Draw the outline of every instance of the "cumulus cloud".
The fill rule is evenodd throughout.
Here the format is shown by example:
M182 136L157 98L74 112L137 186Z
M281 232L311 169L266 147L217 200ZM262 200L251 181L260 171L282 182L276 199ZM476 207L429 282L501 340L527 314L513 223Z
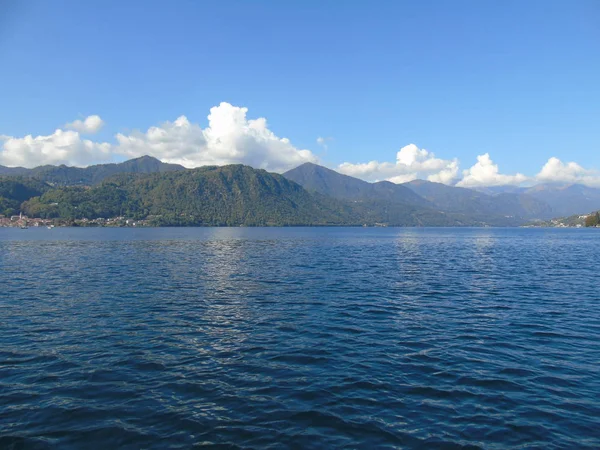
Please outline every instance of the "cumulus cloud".
M265 118L247 119L248 108L234 106L228 103L222 103L210 109L208 128L204 129L182 116L173 122L166 122L159 126L149 128L145 133L137 132L128 135L120 134L116 136L118 144L117 151L121 154L132 157L148 154L167 162L175 163L190 167L205 165L218 165L241 163L268 170L278 172L292 168L305 162L317 162L317 158L311 151L299 149L292 145L289 139L278 137L269 129Z
M97 114L66 124L64 129L58 129L48 135L16 137L0 134L0 165L31 167L47 164L62 164L78 166L117 161L149 154L166 162L177 163L187 167L241 163L275 172L281 172L307 162L318 162L318 157L309 150L296 148L287 138L278 137L269 127L265 118L251 119L247 117L248 109L224 103L210 109L207 128L191 122L184 116L141 131L117 134L113 143L94 141L82 138L82 134L98 132L104 123ZM399 184L418 178L465 187L516 185L527 182L577 183L600 188L600 171L585 168L574 162L563 163L559 158L551 157L536 176L528 177L520 173L513 175L501 174L488 153L478 156L476 164L462 172L462 179L456 182L459 177L459 163L457 159L443 159L410 143L398 151L394 162L343 163L336 168L339 172L369 181L388 180ZM318 137L316 143L326 149L332 137Z
M431 181L449 184L455 179L458 172L459 163L457 159L447 160L438 158L431 152L419 148L414 144L409 144L398 151L395 162L382 162L374 161L356 164L346 162L338 166L338 172L372 181L385 179L397 183L407 182L417 178L426 178Z
M92 115L82 120L76 120L65 125L66 128L77 131L83 134L93 134L99 131L104 125L104 121L97 115Z
M470 168L463 171L463 178L457 184L457 186L466 187L480 187L489 186L512 185L518 185L528 180L525 175L518 173L515 175L507 175L499 173L498 165L493 162L488 153L477 156L477 163Z
M83 139L77 131L57 129L53 134L46 136L38 136L34 137L30 135L20 138L8 136L0 136L0 164L8 166L20 166L29 168L46 164L65 164L79 166L84 166L94 163L111 160L112 154L112 146L107 143L98 143Z
M540 172L536 175L535 179L540 182L553 183L572 183L583 184L592 187L600 187L600 172L596 170L586 169L574 162L563 163L561 160L555 157L551 157L542 168Z
M102 119L96 115L66 124L67 131L59 129L49 136L24 137L0 136L0 165L33 167L45 164L64 164L80 166L146 155L151 155L164 161L181 164L187 167L241 163L271 171L280 172L297 166L305 162L318 162L318 158L309 150L298 149L286 138L280 138L269 129L265 118L247 119L247 108L234 106L228 103L223 103L210 109L207 128L202 129L200 125L191 122L183 115L174 121L151 127L145 132L137 131L127 134L117 133L115 144L94 142L80 138L82 133L97 132L103 124Z
M150 127L145 133L137 131L127 135L120 133L116 135L118 152L129 157L137 157L145 155L152 155L164 161L182 163L189 166L191 162L187 158L206 146L206 141L203 131L199 125L190 123L186 116L181 116L172 122L168 121L159 126ZM217 162L210 161L206 164L217 164Z

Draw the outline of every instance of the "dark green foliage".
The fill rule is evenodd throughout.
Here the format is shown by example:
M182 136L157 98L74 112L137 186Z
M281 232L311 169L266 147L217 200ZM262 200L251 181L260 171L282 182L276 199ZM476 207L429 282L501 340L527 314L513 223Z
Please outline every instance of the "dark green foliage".
M8 215L17 214L20 210L33 217L72 219L125 216L135 219L151 218L152 223L163 225L288 225L296 224L331 225L385 224L393 226L510 226L523 224L526 219L543 219L558 215L557 210L575 210L579 213L600 207L600 190L577 185L566 186L542 185L530 188L501 187L487 188L483 192L419 180L401 185L388 182L368 183L311 163L304 164L280 176L242 166L210 167L188 170L178 165L164 163L154 158L145 156L118 164L104 164L81 168L62 166L43 166L32 169L0 167L0 175L5 174L3 188L0 192L0 214ZM51 192L48 182L56 187ZM66 186L80 186L71 189Z
M12 178L0 177L0 214L7 216L15 215L19 213L21 203L32 198L40 195L51 188L47 184L36 180L31 180L20 178Z
M221 167L204 167L199 169L146 175L119 174L96 187L88 188L75 187L55 189L25 203L22 208L28 215L45 218L57 217L70 219L124 216L134 219L149 218L155 225L267 226L360 224L359 220L350 206L326 197L310 194L300 186L278 175L240 165Z
M420 226L484 226L488 225L507 226L521 224L518 218L476 212L468 214L458 211L441 211L432 207L430 202L422 200L425 206L416 202L420 197L405 187L386 182L371 184L348 177L350 185L345 186L358 186L361 193L358 198L350 200L332 198L317 192L310 192L283 176L241 165L232 165L221 167L204 167L196 169L145 174L135 173L122 173L109 178L97 186L87 187L58 187L30 192L23 196L22 211L30 217L52 218L68 220L124 217L135 220L147 220L150 224L164 226L230 226L357 225ZM18 202L11 205L18 209ZM39 196L30 198L32 193Z
M131 215L138 211L137 204L127 199L127 192L110 185L102 185L95 188L72 187L52 189L41 196L23 203L22 211L30 217L76 219L86 218L115 217L127 213Z
M586 217L585 222L585 226L588 227L595 227L599 225L600 225L600 212L596 212L591 214Z

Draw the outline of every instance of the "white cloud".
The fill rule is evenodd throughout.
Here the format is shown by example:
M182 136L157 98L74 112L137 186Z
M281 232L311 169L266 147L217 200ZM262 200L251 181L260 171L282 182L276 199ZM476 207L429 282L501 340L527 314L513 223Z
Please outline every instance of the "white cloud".
M323 137L319 136L316 140L317 143L326 150L328 149L328 144L326 144L330 141L334 141L332 137Z
M181 164L187 167L241 163L275 172L281 172L307 162L318 162L318 158L309 150L298 149L286 138L280 138L268 128L265 118L247 119L247 108L222 103L210 109L207 128L191 122L184 116L147 129L126 134L116 134L116 143L96 142L82 138L81 134L97 132L104 124L97 114L69 123L66 130L58 129L49 135L19 137L0 135L0 165L31 167L47 164L62 164L80 166L120 160L149 154L164 161ZM346 162L337 167L338 172L370 181L385 180L401 183L420 178L447 184L455 184L459 173L458 159L439 159L431 152L411 144L399 149L394 163L373 161L355 164ZM535 177L528 177L520 173L513 175L500 174L498 167L487 153L477 157L477 163L462 173L462 179L455 185L465 187L516 185L526 182L578 183L600 188L600 171L587 169L574 162L564 163L556 157L550 158ZM318 137L316 143L326 148L332 137Z
M47 164L65 164L79 166L84 166L99 162L111 160L111 145L107 143L98 143L82 139L77 131L66 131L58 129L53 134L46 136L38 136L34 137L30 135L20 138L8 136L0 136L0 164L8 166L21 166L29 168Z
M289 139L276 136L268 127L266 118L247 119L247 108L237 107L225 102L210 109L208 128L203 130L199 125L191 123L184 115L173 122L166 122L160 126L149 128L146 133L137 132L130 135L117 134L118 145L116 151L131 158L147 154L168 162L181 164L187 167L195 167L203 165L218 165L241 163L255 167L277 172L289 169L306 162L317 162L317 158L311 151L298 149L292 145Z
M502 185L518 185L528 180L526 176L522 174L510 175L500 174L498 166L491 159L488 153L477 156L477 163L470 168L463 171L463 177L456 186L467 187L499 186Z
M394 177L387 178L386 182L387 181L389 181L396 184L400 184L404 183L409 182L418 178L417 174L415 173L409 173L407 174L394 176Z
M318 158L310 151L294 148L289 139L276 136L268 127L265 118L250 119L246 118L247 108L237 107L226 102L210 109L208 128L203 129L183 116L172 122L166 122L159 126L150 127L146 132L137 131L126 135L120 133L116 135L116 144L100 143L82 139L80 133L97 131L103 123L99 116L90 116L83 121L77 120L66 125L73 130L57 130L49 136L24 137L0 136L0 165L33 167L45 164L63 164L80 166L145 155L150 155L167 162L178 163L188 167L242 163L271 171L280 172L297 166L305 162L317 162Z
M561 160L555 157L551 157L542 168L540 172L536 176L536 180L540 182L561 183L575 183L582 184L593 187L600 187L600 172L594 170L586 169L574 162L563 163Z
M71 129L83 134L93 134L99 131L104 125L104 121L97 115L92 115L82 120L75 120L74 122L68 123L64 126L68 129Z
M365 163L354 164L346 162L338 166L338 171L347 175L358 177L370 181L385 179L397 183L409 181L421 177L431 181L449 184L454 180L458 172L458 159L446 160L438 158L432 153L424 149L419 149L414 143L401 148L397 154L395 163L372 161Z
M151 127L144 133L137 131L127 135L120 133L116 135L118 152L129 157L137 157L145 155L151 155L165 161L190 164L187 158L206 146L206 140L203 131L199 125L190 123L185 116L181 116L173 122L168 121L157 127ZM204 164L218 164L213 161L209 161Z

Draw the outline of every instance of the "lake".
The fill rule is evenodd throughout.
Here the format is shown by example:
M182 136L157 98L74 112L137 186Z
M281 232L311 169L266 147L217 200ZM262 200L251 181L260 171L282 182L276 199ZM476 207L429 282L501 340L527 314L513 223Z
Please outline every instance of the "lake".
M599 287L600 229L222 228L125 229L0 229L0 448L187 448L195 444L228 448L600 448L600 292Z

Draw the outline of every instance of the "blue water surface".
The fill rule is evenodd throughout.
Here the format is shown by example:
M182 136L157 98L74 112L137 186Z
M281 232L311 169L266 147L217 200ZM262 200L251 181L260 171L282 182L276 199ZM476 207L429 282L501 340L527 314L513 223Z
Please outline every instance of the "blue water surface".
M117 229L0 229L0 448L188 448L194 445L228 448L600 448L600 230L521 229L226 228Z

